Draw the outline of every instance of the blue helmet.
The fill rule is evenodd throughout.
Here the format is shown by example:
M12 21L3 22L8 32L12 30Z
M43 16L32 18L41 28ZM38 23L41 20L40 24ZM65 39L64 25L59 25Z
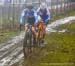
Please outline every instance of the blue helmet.
M32 4L30 4L26 7L29 9L33 9L34 8Z

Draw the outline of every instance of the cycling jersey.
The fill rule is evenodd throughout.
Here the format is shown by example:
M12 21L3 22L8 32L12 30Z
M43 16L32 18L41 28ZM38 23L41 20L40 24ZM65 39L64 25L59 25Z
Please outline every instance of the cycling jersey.
M29 23L30 24L34 24L38 22L38 17L36 12L33 8L32 11L27 10L29 9L24 9L21 15L20 20L20 24L24 24Z
M42 19L44 23L48 23L51 18L51 15L48 8L46 8L43 12L40 7L39 9L38 7L37 13Z

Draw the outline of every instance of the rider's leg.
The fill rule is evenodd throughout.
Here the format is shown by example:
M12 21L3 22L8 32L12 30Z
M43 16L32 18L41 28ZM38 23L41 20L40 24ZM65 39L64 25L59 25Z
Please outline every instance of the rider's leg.
M46 30L46 25L43 26L44 31L43 29L44 37L42 38L45 38Z
M43 34L42 43L44 43L44 39L46 34L46 25L44 23L43 30Z
M28 24L25 24L25 32L27 32L28 28Z
M36 32L35 27L32 27L32 31L34 34L35 36L36 34Z
M49 19L48 22L44 23L43 30L44 28L44 38L46 33L46 28L49 23Z
M34 33L33 40L34 47L36 47L36 31L34 25L32 28L33 35Z

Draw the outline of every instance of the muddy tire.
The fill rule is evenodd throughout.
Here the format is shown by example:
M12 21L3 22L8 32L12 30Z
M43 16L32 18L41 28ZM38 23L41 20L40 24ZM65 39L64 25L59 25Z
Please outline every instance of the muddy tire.
M32 35L31 31L27 32L26 32L24 37L23 48L24 58L28 56L28 54L32 52L31 47L32 49Z

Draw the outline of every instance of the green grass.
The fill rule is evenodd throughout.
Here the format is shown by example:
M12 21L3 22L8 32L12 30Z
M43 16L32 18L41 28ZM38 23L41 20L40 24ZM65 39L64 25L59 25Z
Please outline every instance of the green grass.
M19 34L18 32L10 31L3 31L1 32L0 33L0 43L3 43L9 40L13 37Z
M23 66L75 66L73 64L75 61L75 34L68 33L70 34L66 33L59 33L61 34L57 33L53 33L51 34L46 36L46 42L48 42L48 43L45 48L42 49L41 52L40 52L35 51L37 52L36 56L32 56L34 57L28 59L25 61L25 65ZM50 65L50 63L59 63L59 65ZM64 63L70 63L72 64L68 64L64 65ZM38 50L40 51L40 49Z

